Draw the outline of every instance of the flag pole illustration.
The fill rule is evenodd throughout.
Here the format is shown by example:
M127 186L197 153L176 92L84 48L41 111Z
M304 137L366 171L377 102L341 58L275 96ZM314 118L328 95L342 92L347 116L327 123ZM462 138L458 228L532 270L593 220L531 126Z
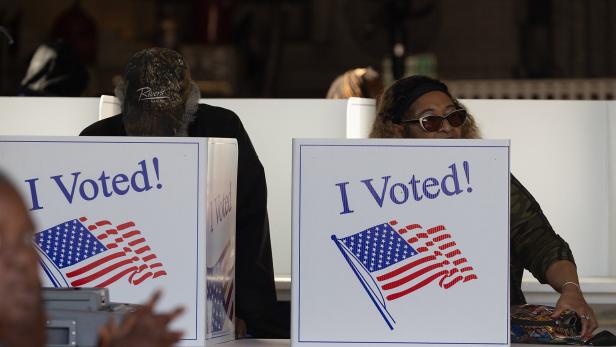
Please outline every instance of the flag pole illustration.
M393 220L387 223L382 223L346 237L339 238L334 235L330 236L390 329L394 329L395 321L387 308L388 303L413 293L435 281L442 289L447 290L459 283L463 283L478 279L472 267L457 246L450 233L441 225L425 230L418 224L409 224L396 230L397 221Z
M346 249L340 242L338 238L334 235L330 236L341 252L343 256L347 261L352 270L362 285L368 295L391 330L393 330L393 325L395 321L386 308L384 300L382 301L379 299L374 291L363 277L351 259L350 259ZM382 300L382 294L381 297Z

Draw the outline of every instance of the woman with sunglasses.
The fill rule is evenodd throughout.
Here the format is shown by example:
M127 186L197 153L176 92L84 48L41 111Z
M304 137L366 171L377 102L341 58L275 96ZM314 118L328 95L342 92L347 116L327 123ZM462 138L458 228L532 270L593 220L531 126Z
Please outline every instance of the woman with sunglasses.
M510 215L510 305L517 305L526 303L521 287L523 271L527 269L542 283L547 283L561 294L552 317L556 317L567 308L578 313L582 320L582 336L589 338L598 325L594 312L586 302L580 289L576 268L571 250L566 242L555 233L537 202L512 174L511 178ZM458 101L451 96L446 85L440 81L424 76L412 76L397 81L387 89L379 99L376 118L370 136L376 138L480 139L480 132L474 119Z

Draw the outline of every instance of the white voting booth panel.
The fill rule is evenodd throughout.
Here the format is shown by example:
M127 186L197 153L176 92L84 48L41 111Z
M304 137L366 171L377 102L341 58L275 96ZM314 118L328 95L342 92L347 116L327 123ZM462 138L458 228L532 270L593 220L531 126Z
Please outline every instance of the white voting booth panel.
M616 214L616 171L613 163L616 143L616 102L596 101L495 100L462 100L475 116L485 139L511 139L514 148L512 152L512 171L536 197L556 231L569 242L575 255L579 274L585 278L588 290L602 292L609 291L601 277L616 277L616 236L611 232L613 223L612 216ZM299 121L286 124L288 132L273 135L287 141L293 137L343 137L343 133L332 119L340 119L342 106L315 108L312 100L303 105L298 104L294 113ZM289 223L288 214L277 212L286 205L275 202L288 194L287 188L270 187L270 206L276 275L288 277L288 232L285 227ZM346 106L346 138L366 138L369 134L375 112L375 101L371 99L350 98ZM277 182L288 176L288 150L265 144L267 151L256 148L266 166L268 180ZM211 100L214 104L221 102L220 106L236 110L245 123L255 142L269 138L265 134L271 124L251 115L251 101L236 105L230 100ZM270 101L259 101L259 105L274 111L264 111L284 114L285 118L292 117L286 107L291 108L294 101L281 107L266 106ZM304 116L305 109L313 109L326 116L314 118ZM532 291L536 284L524 284ZM320 103L335 103L340 101L324 100ZM584 182L584 184L571 184L571 182ZM273 166L278 170L267 170ZM563 201L562 196L570 197Z
M347 131L347 100L287 99L202 99L201 102L230 109L237 113L243 123L264 166L268 185L268 210L275 271L277 277L290 281L291 237L290 227L291 223L290 201L291 197L291 182L292 138L298 137L325 138L345 138ZM117 99L107 97L103 98L29 98L0 97L0 135L76 135L87 126L99 119L99 112L105 117L113 115L118 109ZM357 102L351 109L359 112L364 106L365 102Z
M291 273L291 211L290 207L292 179L292 138L346 138L346 118L347 100L302 100L298 99L260 100L215 99L203 101L209 104L227 108L239 115L250 137L265 170L268 189L268 208L275 273L278 278L290 279Z
M55 136L75 136L86 127L98 120L98 98L52 97L0 97L0 135Z
M477 118L485 139L512 139L511 170L536 197L554 228L571 244L581 277L594 277L616 276L616 238L613 217L616 213L616 172L614 168L616 148L616 102L597 101L511 100L462 100ZM374 114L373 100L346 100L242 99L204 99L203 102L232 109L240 116L264 165L268 184L268 202L276 277L290 277L290 256L291 138L326 138L367 137ZM100 98L20 98L0 97L0 135L76 135L86 126L98 119Z
M328 346L333 343L353 346L378 345L448 345L452 344L509 345L509 141L465 140L324 140L294 140L293 171L293 224L292 345Z
M347 124L347 138L368 138L372 128L372 121L365 121L368 120L373 120L376 112L376 99L360 98L353 97L348 99L346 116Z
M174 323L174 328L184 332L180 346L204 346L234 339L233 305L234 297L235 202L236 196L237 146L236 139L96 137L20 137L0 136L0 170L5 171L21 193L36 225L34 243L41 260L41 277L45 286L58 287L108 287L112 302L141 303L159 287L164 293L159 309L169 310L179 305L187 310Z
M610 119L605 102L552 101L547 103L529 100L509 101L494 101L488 104L469 100L464 102L476 116L485 138L511 138L511 156L512 172L535 197L556 232L568 242L574 254L579 273L583 276L616 276L614 265L615 258L610 258L609 242L615 235L609 222L610 208L610 184L608 180L615 172L610 173L610 154L616 147L610 147L608 142L616 133L610 134Z

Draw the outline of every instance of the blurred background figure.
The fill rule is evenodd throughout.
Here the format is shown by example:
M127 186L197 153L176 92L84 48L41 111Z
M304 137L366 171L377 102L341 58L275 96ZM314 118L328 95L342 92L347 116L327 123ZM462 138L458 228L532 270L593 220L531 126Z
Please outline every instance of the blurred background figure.
M364 68L357 68L349 70L336 78L332 83L327 93L326 98L331 99L346 99L352 97L371 98L375 98L383 91L383 82L379 73L370 67Z
M54 20L51 30L51 37L54 39L60 39L68 43L73 49L80 62L90 65L97 63L98 49L98 28L95 20L87 12L83 7L80 0L74 0L72 4L61 12Z
M21 0L17 1L0 1L0 24L12 37L13 45L0 33L0 95L14 95L24 75L31 55L41 43L51 38L60 38L70 43L90 72L90 81L84 95L112 94L125 63L135 52L148 47L159 46L174 49L182 54L192 69L192 76L204 97L320 98L325 95L332 78L349 67L373 66L379 72L386 85L405 76L420 74L446 80L454 96L466 98L612 99L616 97L616 26L610 24L616 16L616 0L583 1L513 0L471 2L440 0L323 0L289 1L221 0L92 1L76 0L51 1Z
M79 60L72 47L65 40L54 40L39 46L33 56L25 76L22 81L17 95L26 96L81 96L87 86L89 78L88 72L84 64Z

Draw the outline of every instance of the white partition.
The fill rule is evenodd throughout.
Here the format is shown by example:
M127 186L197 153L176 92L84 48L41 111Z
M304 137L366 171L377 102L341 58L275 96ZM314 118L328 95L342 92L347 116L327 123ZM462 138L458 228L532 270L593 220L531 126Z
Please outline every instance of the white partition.
M34 247L39 257L41 282L44 286L59 288L94 287L109 288L110 301L139 304L158 287L166 292L159 305L163 311L181 305L186 312L173 322L173 328L185 332L177 346L208 346L234 339L234 296L236 189L238 148L236 139L201 138L117 137L94 137L0 136L0 167L15 183L34 222ZM77 335L76 345L94 345L87 336ZM68 317L56 310L49 318L58 322ZM97 320L88 322L94 329Z
M612 211L616 214L616 187L612 166L616 142L611 134L616 134L616 102L594 101L501 100L461 100L477 119L484 139L511 139L511 171L536 198L555 230L568 241L573 251L581 276L590 277L616 276L616 257L612 256L610 250L616 250L616 243L610 217ZM364 129L362 136L367 137L375 115L366 114L359 125L349 124L352 128Z
M230 109L239 115L265 168L268 190L268 204L275 272L277 277L290 278L291 266L291 183L292 137L313 138L346 138L346 116L347 104L346 100L296 99L208 99L201 102ZM87 126L99 119L99 98L26 98L0 97L0 135L76 135Z
M466 140L352 139L347 140L295 139L293 161L293 237L292 346L327 347L340 344L349 347L372 346L392 346L443 347L453 344L508 346L509 342L509 179L509 141ZM454 323L443 329L443 319Z
M0 97L0 135L40 135L63 136L72 136L76 135L87 126L98 120L98 98L42 97Z
M512 172L536 198L553 227L570 245L575 257L579 273L583 276L601 276L616 275L610 272L608 244L610 238L609 211L610 199L608 177L608 161L609 137L607 103L600 101L551 101L529 100L467 100L463 102L476 117L484 138L511 138L511 162Z
M612 215L616 215L616 173L614 169L616 142L616 102L594 101L506 100L463 100L477 118L485 138L511 138L512 171L536 197L553 226L572 246L581 276L616 276L616 240ZM361 105L362 124L352 124L353 117L346 118L348 104L344 100L291 99L210 99L203 102L231 109L240 116L265 167L268 184L270 221L276 276L290 276L290 251L291 141L292 137L313 138L367 137L367 133L350 135L349 129L368 132L373 115L365 110L371 105ZM0 97L0 135L75 135L86 126L98 119L99 98L18 98Z
M203 101L209 104L226 108L232 110L239 115L265 168L268 190L268 207L274 262L276 277L290 278L291 270L291 196L292 174L292 138L346 138L346 100L284 99L215 99Z
M607 185L609 188L608 193L609 191L608 227L609 225L607 242L608 248L608 263L609 275L616 278L616 230L613 229L616 224L616 141L616 102L612 101L607 103L608 111L608 125L607 130L609 134L608 137L608 153L607 157L608 165L608 180Z
M375 117L376 99L353 97L348 99L346 115L347 122L346 137L349 138L367 138L370 132L372 125L372 121L362 121L365 120L371 120Z

